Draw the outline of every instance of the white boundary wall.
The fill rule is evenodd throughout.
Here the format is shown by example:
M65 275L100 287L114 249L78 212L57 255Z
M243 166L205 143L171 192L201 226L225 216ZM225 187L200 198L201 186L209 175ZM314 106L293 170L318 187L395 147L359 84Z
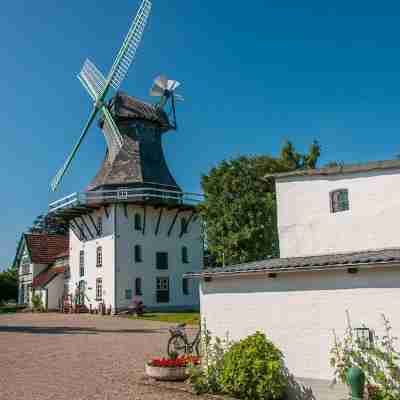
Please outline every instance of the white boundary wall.
M211 282L201 282L201 306L202 318L206 319L207 328L216 336L223 337L228 333L230 338L236 340L261 330L283 351L290 372L298 377L328 380L333 377L329 362L329 351L333 343L333 328L337 331L338 335L342 335L346 327L346 309L350 312L354 328L364 323L379 333L382 312L390 319L395 337L400 335L400 267L381 268L362 270L357 274L349 274L345 271L288 273L278 275L275 279L260 275L243 275L236 277L213 278Z

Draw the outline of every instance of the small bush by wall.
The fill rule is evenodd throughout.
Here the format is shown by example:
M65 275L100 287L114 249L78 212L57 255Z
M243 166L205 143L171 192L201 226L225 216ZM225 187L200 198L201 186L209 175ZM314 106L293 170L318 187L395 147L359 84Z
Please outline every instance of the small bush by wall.
M270 341L266 337L263 333L257 332L257 333L244 339L237 343L233 344L229 350L225 353L223 360L223 365L220 377L220 383L225 393L246 400L277 400L282 398L285 392L287 385L287 380L284 367L283 355L279 349Z
M205 331L203 338L202 370L196 369L190 379L194 390L198 393L222 393L242 400L279 400L284 397L288 384L288 380L281 351L262 333L259 332L233 344L227 340L223 341L217 338L212 340L209 332Z

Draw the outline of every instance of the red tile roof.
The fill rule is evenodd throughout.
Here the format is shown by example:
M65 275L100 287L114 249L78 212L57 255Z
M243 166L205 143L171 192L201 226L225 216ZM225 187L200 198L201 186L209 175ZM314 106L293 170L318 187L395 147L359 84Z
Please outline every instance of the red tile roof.
M57 275L61 273L64 273L65 269L64 267L60 267L54 268L56 267L52 267L42 272L33 279L32 286L34 288L43 287L48 283Z
M33 263L44 264L49 264L55 261L56 257L57 259L61 253L69 252L69 240L68 236L47 234L42 234L34 233L32 234L25 234L26 242L31 256L31 260Z

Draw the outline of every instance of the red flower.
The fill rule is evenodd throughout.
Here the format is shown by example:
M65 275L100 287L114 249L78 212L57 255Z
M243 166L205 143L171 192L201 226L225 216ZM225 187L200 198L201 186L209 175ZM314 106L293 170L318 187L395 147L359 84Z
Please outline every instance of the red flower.
M149 363L149 365L157 367L186 367L190 364L192 364L196 365L200 364L200 359L199 357L191 356L181 356L174 359L162 358L158 358L152 359Z

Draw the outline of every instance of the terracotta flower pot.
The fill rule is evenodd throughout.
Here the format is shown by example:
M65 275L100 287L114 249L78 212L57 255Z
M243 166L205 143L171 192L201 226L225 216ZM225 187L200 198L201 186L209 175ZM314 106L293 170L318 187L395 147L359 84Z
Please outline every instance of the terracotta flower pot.
M165 367L153 366L146 363L145 369L146 375L154 379L161 381L182 381L186 380L189 376L188 367Z

